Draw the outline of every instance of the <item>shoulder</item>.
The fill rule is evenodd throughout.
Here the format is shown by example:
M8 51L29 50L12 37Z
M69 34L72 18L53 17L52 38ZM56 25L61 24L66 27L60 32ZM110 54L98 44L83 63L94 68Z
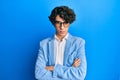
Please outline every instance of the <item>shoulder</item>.
M40 41L42 43L44 43L49 41L53 38L49 37L47 38L46 38Z
M71 36L71 40L74 42L79 44L80 43L85 43L85 39L84 39L81 37L69 35Z
M40 41L40 45L44 45L49 44L47 43L53 39L52 37L47 37L49 38L46 38Z

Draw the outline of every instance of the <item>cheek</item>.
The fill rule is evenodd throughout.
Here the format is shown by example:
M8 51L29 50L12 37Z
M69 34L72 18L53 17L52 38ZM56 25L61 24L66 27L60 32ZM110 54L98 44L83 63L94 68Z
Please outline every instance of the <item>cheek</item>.
M60 31L58 30L60 29L56 28L55 27L56 31Z
M67 27L65 31L68 32L68 28Z

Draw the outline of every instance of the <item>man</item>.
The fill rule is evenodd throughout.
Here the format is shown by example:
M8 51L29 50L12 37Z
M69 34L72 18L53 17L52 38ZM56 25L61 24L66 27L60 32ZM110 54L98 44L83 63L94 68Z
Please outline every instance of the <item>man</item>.
M40 47L38 57L36 62L35 71L35 75L36 79L41 80L84 80L86 73L86 65L85 48L85 41L81 38L73 36L67 32L71 23L75 21L75 14L73 10L66 6L60 6L53 9L50 16L49 17L50 20L54 26L56 30L56 32L54 36L50 38L45 39L40 42Z

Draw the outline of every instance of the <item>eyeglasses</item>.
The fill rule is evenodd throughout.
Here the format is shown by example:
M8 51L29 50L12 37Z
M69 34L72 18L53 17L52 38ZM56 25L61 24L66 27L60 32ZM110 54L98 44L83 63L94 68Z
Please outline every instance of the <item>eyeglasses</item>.
M69 23L65 22L57 21L55 21L55 24L60 27L63 25L66 29L68 27Z

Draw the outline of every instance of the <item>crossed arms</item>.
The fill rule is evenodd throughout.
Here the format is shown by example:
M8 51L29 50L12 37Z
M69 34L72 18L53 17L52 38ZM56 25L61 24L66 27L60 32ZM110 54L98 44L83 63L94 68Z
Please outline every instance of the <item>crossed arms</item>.
M80 64L80 59L78 58L76 58L72 66L77 68ZM46 66L45 69L51 71L55 70L54 69L54 66Z
M71 80L84 80L86 73L86 60L84 48L84 42L82 42L80 47L78 51L76 52L79 52L77 56L78 56L74 61L72 65L73 66L68 67L63 65L57 64L55 67L54 65L46 66L47 58L47 57L44 53L44 51L42 47L40 47L38 57L36 62L35 71L35 75L36 79L41 80L47 80L45 79L49 80L53 80L56 79L54 80L58 79L57 80L61 79L66 80L64 79Z

